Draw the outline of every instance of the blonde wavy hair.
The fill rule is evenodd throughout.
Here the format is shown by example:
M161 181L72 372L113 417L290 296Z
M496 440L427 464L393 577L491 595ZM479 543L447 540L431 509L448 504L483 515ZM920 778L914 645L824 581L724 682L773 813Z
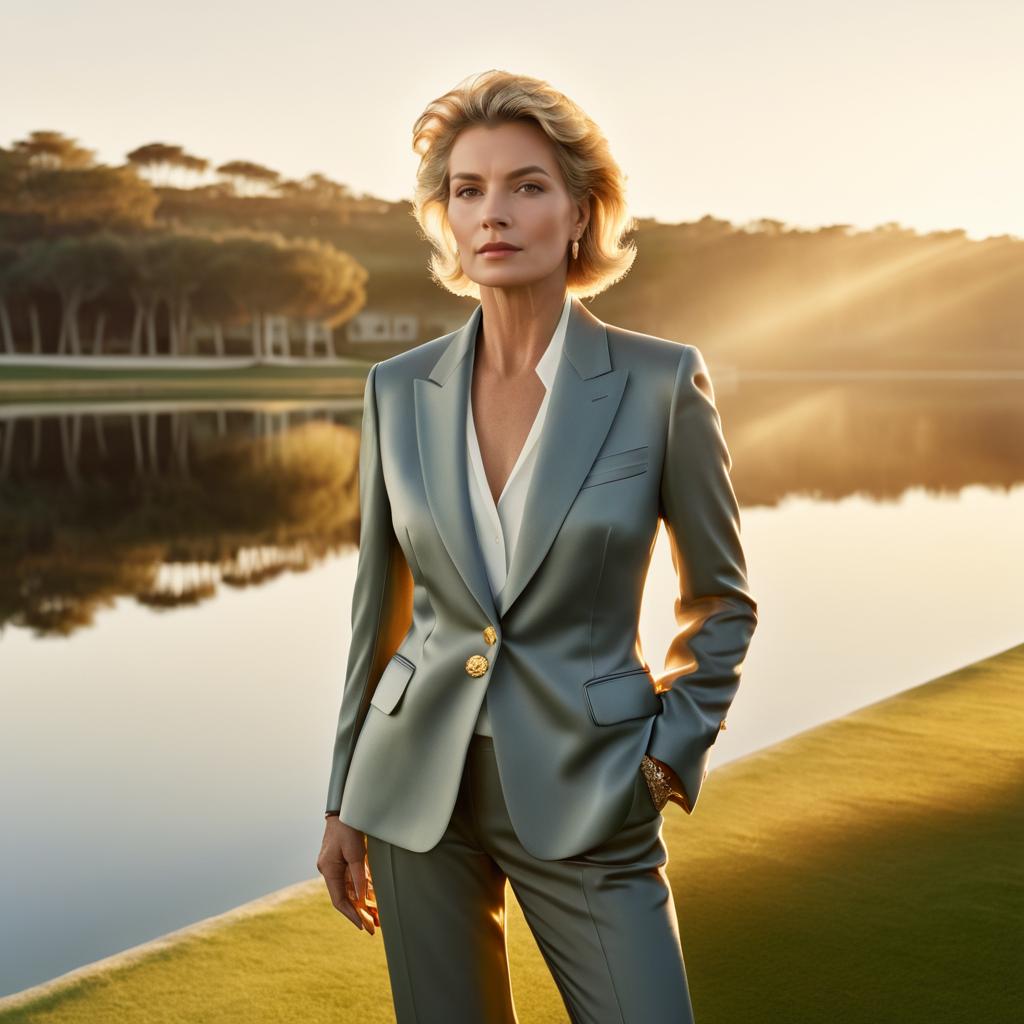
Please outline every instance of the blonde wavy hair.
M571 198L578 203L590 196L590 219L579 241L578 258L568 260L567 291L581 298L597 295L625 276L637 256L635 244L623 241L625 234L635 228L635 219L629 214L625 197L625 176L611 155L608 142L596 123L574 102L543 80L494 69L475 74L429 103L413 125L413 149L420 157L414 192L412 214L434 250L428 263L433 279L453 294L480 298L479 286L464 273L446 213L450 192L449 158L459 132L471 125L494 125L519 119L536 122L553 144L555 156Z

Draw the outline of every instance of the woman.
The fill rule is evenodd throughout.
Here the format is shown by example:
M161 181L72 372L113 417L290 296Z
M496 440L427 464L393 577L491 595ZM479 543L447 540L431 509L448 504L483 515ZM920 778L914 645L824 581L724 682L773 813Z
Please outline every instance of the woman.
M625 275L636 252L620 243L628 227L622 176L598 127L573 102L540 80L491 70L430 103L414 127L414 148L421 155L414 214L436 249L430 268L443 287L481 300L462 329L372 366L366 384L360 460L361 529L348 664L329 783L326 832L318 861L335 907L359 927L382 928L398 1024L502 1024L516 1021L504 947L505 882L515 893L573 1021L666 1024L693 1020L661 829L667 800L692 812L756 622L756 604L749 594L728 456L705 363L697 348L604 324L581 304ZM641 595L654 539L664 521L678 578L677 630L658 678L643 658L637 634Z

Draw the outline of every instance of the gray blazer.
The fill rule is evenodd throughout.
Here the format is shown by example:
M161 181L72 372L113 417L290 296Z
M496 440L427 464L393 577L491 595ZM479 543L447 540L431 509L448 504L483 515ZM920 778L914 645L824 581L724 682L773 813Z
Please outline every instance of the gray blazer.
M494 599L476 537L468 492L465 431L480 304L460 329L373 365L366 380L359 462L360 537L352 611L352 631L326 804L351 826L412 851L425 852L438 842L450 820L481 703L486 696L502 789L516 834L527 852L540 859L570 858L612 836L627 818L644 752L673 766L695 808L710 753L740 682L741 667L758 618L749 592L730 462L706 366L697 348L602 323L574 296L518 539L505 585ZM673 606L678 627L658 676L644 659L637 632L642 592L660 519L666 524L679 589Z

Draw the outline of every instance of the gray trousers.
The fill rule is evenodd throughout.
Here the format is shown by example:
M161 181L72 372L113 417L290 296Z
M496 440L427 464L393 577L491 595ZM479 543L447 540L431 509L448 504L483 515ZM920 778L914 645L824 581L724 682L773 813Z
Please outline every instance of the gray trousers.
M572 1024L692 1024L693 1016L672 893L665 869L669 855L661 837L662 821L638 768L634 802L621 829L608 841L571 859L543 861L524 851L513 830L502 795L491 736L473 734L451 821L436 847L418 854L367 834L367 854L375 891L398 1024L518 1024L510 986L504 927L506 878L513 890L555 982Z

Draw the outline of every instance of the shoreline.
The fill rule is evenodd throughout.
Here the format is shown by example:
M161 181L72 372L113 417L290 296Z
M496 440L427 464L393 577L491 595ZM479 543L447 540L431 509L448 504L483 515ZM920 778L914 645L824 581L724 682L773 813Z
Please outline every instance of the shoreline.
M202 919L110 955L72 969L37 985L0 997L0 1010L6 1010L55 994L78 983L142 961L163 949L176 948L189 940L218 932L225 926L234 922L269 912L286 902L322 890L327 898L326 884L321 877L291 884L223 912Z

